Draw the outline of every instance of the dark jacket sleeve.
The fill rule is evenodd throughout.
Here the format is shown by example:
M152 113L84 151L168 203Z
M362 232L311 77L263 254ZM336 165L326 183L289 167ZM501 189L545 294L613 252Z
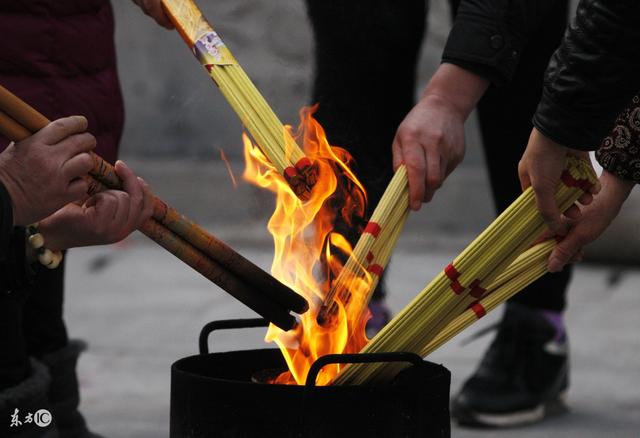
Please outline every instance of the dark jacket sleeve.
M640 184L640 95L636 95L622 113L617 118L613 129L605 138L596 154L596 158L603 168L621 178Z
M582 0L579 5L575 21L567 32L561 46L552 57L546 73L542 98L533 120L537 129L552 140L572 148L584 150L595 150L611 128L616 117L640 88L640 11L640 0Z
M463 0L458 2L453 26L444 49L442 60L462 67L488 79L495 85L503 85L509 82L514 74L521 54L526 44L532 36L537 31L561 0Z
M25 229L20 227L13 227L13 209L11 199L4 185L0 182L0 294L4 294L21 289L30 284L33 280L34 272L27 258L26 250Z

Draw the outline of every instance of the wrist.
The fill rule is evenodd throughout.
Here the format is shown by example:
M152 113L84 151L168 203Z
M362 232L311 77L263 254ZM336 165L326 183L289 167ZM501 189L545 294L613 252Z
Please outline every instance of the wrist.
M433 98L438 99L447 104L465 121L473 110L482 96L490 85L488 80L478 75L453 64L443 63L432 77L423 93L422 98Z
M621 205L625 202L635 185L635 183L621 178L605 169L600 178L603 193L607 193L615 200L617 204Z
M47 247L53 251L62 251L68 249L69 246L64 242L64 235L60 231L52 219L52 216L48 217L39 222L39 232L44 238L47 244Z

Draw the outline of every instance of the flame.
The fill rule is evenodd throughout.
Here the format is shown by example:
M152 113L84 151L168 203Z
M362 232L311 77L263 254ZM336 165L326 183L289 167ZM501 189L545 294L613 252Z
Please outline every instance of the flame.
M322 301L352 251L348 238L338 230L354 230L361 234L365 218L366 192L350 168L353 159L346 150L329 144L323 129L312 116L316 106L300 110L301 124L295 133L290 126L285 127L311 160L317 164L319 177L309 199L303 202L293 192L285 180L243 133L245 166L244 179L276 194L276 207L267 225L274 242L274 255L271 271L275 277L304 296L310 302L310 310L303 315L297 327L286 332L273 325L269 326L265 340L278 344L290 369L276 378L272 383L303 384L310 367L316 359L326 354L358 352L366 344L365 327L369 315L346 314L344 303L338 302L338 315L322 327L317 323L316 316ZM364 296L373 279L366 274L358 278L351 290L352 300ZM317 385L328 385L340 371L341 365L331 365L323 368L317 379Z

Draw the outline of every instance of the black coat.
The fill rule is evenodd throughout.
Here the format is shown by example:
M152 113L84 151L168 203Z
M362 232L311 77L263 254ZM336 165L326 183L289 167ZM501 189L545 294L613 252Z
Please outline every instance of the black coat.
M27 262L25 232L24 227L13 227L13 209L11 199L4 185L0 182L0 294L5 294L24 287L32 281L34 273L29 263Z
M542 99L533 120L534 124L543 134L557 142L576 149L595 150L610 130L617 116L640 88L640 0L580 0L575 21L567 32L561 46L552 57L546 74ZM453 63L488 78L496 85L504 84L511 79L523 48L536 30L543 26L556 0L462 0L460 4L455 22L443 55L443 61Z

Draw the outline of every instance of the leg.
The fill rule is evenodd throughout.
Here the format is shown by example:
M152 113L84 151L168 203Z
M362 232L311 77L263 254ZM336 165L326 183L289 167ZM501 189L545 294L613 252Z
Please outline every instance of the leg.
M526 146L532 127L531 119L541 97L543 76L549 59L561 41L566 25L568 10L568 2L562 0L551 14L544 28L526 48L513 81L507 88L490 88L479 104L479 119L494 201L498 212L504 211L521 193L517 170L519 161ZM515 296L512 301L534 308L562 311L565 305L565 292L571 276L571 269L566 269L561 273L547 275Z
M88 430L84 419L78 410L80 399L76 368L78 357L87 346L83 341L69 341L63 317L64 289L64 260L60 267L53 270L41 269L30 289L30 295L25 307L24 316L24 328L29 354L45 364L51 376L51 383L48 395L52 413L56 420L56 425L61 438L100 438Z
M347 149L355 159L355 172L367 190L368 200L367 216L373 211L392 176L391 144L397 128L414 103L415 75L419 51L424 34L427 5L425 0L411 0L400 2L392 0L375 0L368 2L356 2L332 0L306 0L315 39L315 68L312 102L320 104L315 116L325 129L330 143ZM384 279L381 280L374 294L375 305L374 316L384 295ZM353 245L359 237L357 233L345 231Z
M465 383L453 403L452 415L461 423L476 426L510 426L534 422L562 409L562 395L568 387L568 367L567 344L560 313L565 307L565 292L571 273L567 270L559 274L547 275L517 295L507 306L496 336L475 373ZM517 171L517 167L532 128L531 119L541 95L543 75L549 58L561 40L567 20L568 1L560 1L550 15L544 27L525 49L512 84L506 88L489 90L479 104L479 117L494 199L498 211L503 211L521 192Z

